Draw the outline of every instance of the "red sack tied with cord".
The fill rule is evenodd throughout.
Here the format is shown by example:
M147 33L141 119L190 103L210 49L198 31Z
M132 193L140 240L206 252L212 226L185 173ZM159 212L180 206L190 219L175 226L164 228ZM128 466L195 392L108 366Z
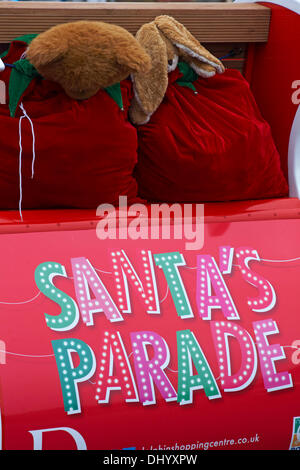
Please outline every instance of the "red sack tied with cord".
M230 201L279 197L288 195L288 186L280 165L280 158L274 143L270 127L261 114L246 80L238 71L229 69L222 73L209 78L198 77L186 63L179 63L179 67L168 75L169 83L163 101L147 123L137 127L139 147L138 154L138 163L135 174L139 187L139 195L151 201L182 202Z
M6 104L0 104L0 183L0 209L26 209L67 207L72 208L95 208L102 203L118 204L119 195L127 196L130 203L136 201L137 185L132 173L137 161L137 136L135 128L128 122L127 113L132 96L132 88L130 80L125 80L105 90L100 90L89 99L79 101L69 98L59 84L42 78L22 55L34 34L12 42L8 52L2 56L3 62L13 64L14 68L7 66L0 75L0 79L6 88Z

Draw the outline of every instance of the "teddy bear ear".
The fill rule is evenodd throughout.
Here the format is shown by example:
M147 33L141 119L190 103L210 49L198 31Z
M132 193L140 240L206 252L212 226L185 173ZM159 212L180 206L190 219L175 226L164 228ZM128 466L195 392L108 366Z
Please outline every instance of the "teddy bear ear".
M132 75L134 91L135 93L135 100L145 115L149 116L154 113L163 100L168 84L168 65L166 44L159 32L154 22L143 25L136 34L136 38L139 43L151 58L151 69L145 72L137 72ZM137 121L131 112L131 117L134 122Z
M123 65L130 69L130 73L141 72L141 73L150 71L151 65L151 58L144 49L138 42L133 36L131 41L126 44L125 48L123 42L122 46L124 46L116 51L116 57L118 64Z
M60 60L65 54L67 52L68 46L65 40L60 35L58 36L55 34L51 34L51 30L49 30L43 33L42 33L32 40L27 49L26 53L26 57L37 70L41 67L45 66L52 62Z
M216 73L223 73L225 69L222 63L205 48L198 41L184 26L172 17L165 15L157 16L154 21L160 31L178 48L179 54L191 60L185 60L195 69L196 73L205 77L211 76ZM207 66L203 67L205 63Z

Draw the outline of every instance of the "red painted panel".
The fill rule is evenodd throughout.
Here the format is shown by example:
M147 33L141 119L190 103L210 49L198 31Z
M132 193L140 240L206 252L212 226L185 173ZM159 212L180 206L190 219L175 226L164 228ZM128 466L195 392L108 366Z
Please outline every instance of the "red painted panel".
M299 219L237 222L228 224L225 231L220 230L225 224L206 224L203 249L187 252L184 240L121 240L99 241L95 229L1 235L0 337L4 360L0 365L0 378L3 449L33 449L33 434L38 447L38 430L44 430L42 443L43 449L75 449L76 442L69 432L76 432L77 445L85 445L89 449L155 448L196 449L206 448L227 449L288 449L293 436L294 447L299 446L296 430L293 435L294 418L299 416L300 367L299 362L299 278L300 274ZM78 317L72 328L61 331L54 330L53 318L58 323L65 293L69 295L66 305L77 305ZM148 250L150 250L161 313L151 313L150 307L154 301L147 290L152 281L152 270L147 270L149 265ZM123 260L123 268L128 280L128 291L124 290L123 281L111 273L119 271L118 250L123 250L134 269L130 274ZM101 295L96 293L101 280L111 299L104 313L91 313L97 309L94 296L101 304ZM39 290L42 281L35 282L35 270L42 263L36 279L43 271L57 301L52 300ZM84 380L78 384L77 404L81 410L74 413L74 395L67 396L65 377L72 383L80 377L80 369ZM82 303L87 292L91 293L90 325L84 315ZM108 309L112 299L124 320L113 322ZM98 403L115 379L122 390L111 390L107 403ZM118 289L123 296L130 295L131 313L125 313L125 300L118 302ZM143 377L149 379L149 370L156 379L153 390L146 379L144 390ZM113 365L107 370L109 350L105 345L113 347ZM57 275L51 280L50 272L60 269L65 266L66 275ZM206 388L192 391L199 377ZM173 269L182 254L186 264ZM140 403L146 392L153 404ZM168 400L184 397L185 392L188 403ZM89 291L79 278L89 279ZM144 287L139 291L140 284L135 285L136 274ZM139 401L130 403L128 391ZM105 376L107 372L112 374L110 385ZM181 311L179 300L183 300L184 316ZM83 351L87 354L86 371ZM156 255L165 254L164 261ZM77 298L74 283L77 278Z
M297 108L297 104L293 103L292 96L295 91L291 86L296 80L300 80L300 63L297 58L299 55L300 33L300 19L299 15L291 11L280 6L262 2L262 4L271 9L271 22L268 42L264 44L258 44L256 47L252 76L251 87L257 102L264 117L270 125L273 132L274 139L281 157L283 169L287 177L287 159L289 138L293 121Z

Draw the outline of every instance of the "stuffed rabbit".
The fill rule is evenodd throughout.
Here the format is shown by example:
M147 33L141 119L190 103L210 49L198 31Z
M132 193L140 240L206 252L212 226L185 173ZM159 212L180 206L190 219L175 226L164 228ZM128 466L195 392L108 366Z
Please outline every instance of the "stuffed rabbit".
M143 26L135 37L151 58L153 68L146 73L134 73L132 77L135 96L130 109L130 119L136 126L138 137L138 160L134 174L138 184L139 196L151 202L180 202L184 203L252 199L287 195L287 184L280 168L280 160L268 125L261 117L248 83L239 71L230 68L225 70L220 61L211 54L177 21L167 16L159 16L152 22Z
M206 77L212 77L217 73L221 73L225 70L223 64L200 44L192 34L181 24L173 18L167 15L163 15L155 18L153 22L143 25L136 34L136 39L148 54L151 58L152 66L151 70L146 73L142 72L133 73L132 78L134 86L135 96L130 109L130 118L134 124L143 124L149 121L150 117L156 110L162 101L168 85L168 73L176 69L179 60L187 62L190 66L199 76Z

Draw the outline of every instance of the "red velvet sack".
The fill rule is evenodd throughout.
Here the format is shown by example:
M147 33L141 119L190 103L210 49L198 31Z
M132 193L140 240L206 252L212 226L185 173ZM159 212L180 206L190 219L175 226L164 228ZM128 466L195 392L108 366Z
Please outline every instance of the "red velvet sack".
M198 78L193 84L198 94L190 88L175 83L182 75L177 69L169 75L169 85L163 102L147 124L138 127L139 150L138 163L135 175L139 185L139 195L149 200L175 202L196 202L242 200L286 196L288 192L288 186L281 169L279 155L274 144L270 128L261 115L246 81L238 71L229 69L223 74L208 79Z
M95 208L102 203L118 204L119 195L127 196L129 202L135 202L137 193L137 185L132 173L137 161L137 134L135 128L127 121L127 112L132 96L132 88L130 80L121 82L121 89L124 111L118 105L106 91L101 90L89 100L79 101L70 99L57 84L40 78L35 78L26 90L21 99L25 111L30 119L23 117L24 113L18 105L15 117L10 117L8 105L0 104L0 209L17 209L20 203L21 209L66 207L75 208ZM19 60L21 53L26 49L26 44L16 41L11 44L9 52L3 61L9 63ZM6 83L7 93L11 69L7 67L0 75L0 79Z

